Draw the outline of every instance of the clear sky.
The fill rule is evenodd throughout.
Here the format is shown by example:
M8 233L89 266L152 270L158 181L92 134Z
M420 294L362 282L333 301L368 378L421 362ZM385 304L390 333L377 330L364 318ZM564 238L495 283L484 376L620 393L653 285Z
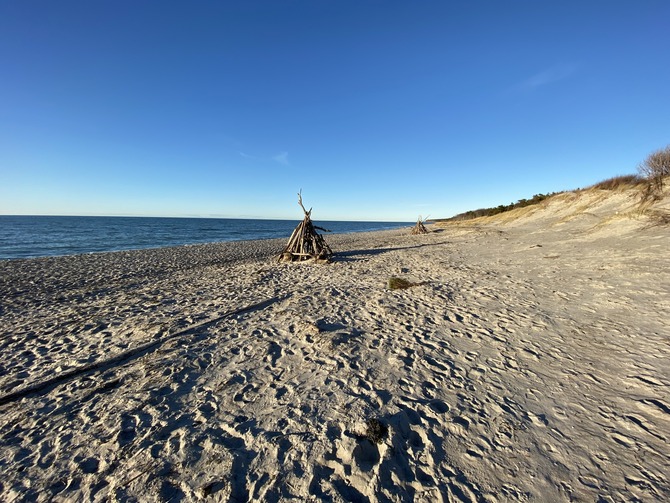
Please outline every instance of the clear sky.
M356 0L180 1L156 0L0 0L0 214L199 216L301 218L296 195L299 188L315 219L414 221L418 216L445 217L470 209L506 204L535 194L582 187L615 175L632 173L649 153L670 143L670 6L669 0L537 1Z

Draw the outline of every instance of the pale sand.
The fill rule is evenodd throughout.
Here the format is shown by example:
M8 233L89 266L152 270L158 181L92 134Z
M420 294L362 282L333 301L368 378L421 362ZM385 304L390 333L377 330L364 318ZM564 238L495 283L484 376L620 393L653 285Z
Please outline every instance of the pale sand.
M339 258L332 265L276 264L283 241L213 245L0 263L0 430L0 493L2 500L277 501L651 501L670 499L670 227L652 226L636 211L629 194L595 192L560 196L549 203L478 222L450 226L425 236L410 236L407 230L325 237ZM363 438L370 417L388 426L388 436L377 445ZM386 290L391 275L421 284L402 291ZM668 197L655 207L668 209Z

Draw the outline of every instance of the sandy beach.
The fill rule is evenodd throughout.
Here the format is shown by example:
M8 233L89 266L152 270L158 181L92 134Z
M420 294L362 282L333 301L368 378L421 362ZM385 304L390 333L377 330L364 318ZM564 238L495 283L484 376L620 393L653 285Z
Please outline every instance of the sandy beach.
M408 229L324 237L337 256L332 264L279 264L276 259L285 241L246 242L0 262L0 499L7 501L427 501L499 502L512 501L668 501L670 493L670 229L641 214L631 192L589 191L562 194L539 204L486 219L430 227L430 235L411 236ZM387 284L395 276L414 283L410 289L390 290ZM668 195L651 209L670 211Z

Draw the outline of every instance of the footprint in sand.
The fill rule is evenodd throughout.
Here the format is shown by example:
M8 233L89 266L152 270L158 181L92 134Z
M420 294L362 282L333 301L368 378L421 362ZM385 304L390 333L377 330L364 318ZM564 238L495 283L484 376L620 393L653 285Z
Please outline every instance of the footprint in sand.
M201 404L197 408L197 412L195 416L195 420L207 421L214 416L218 408L217 402L212 399Z
M422 360L435 369L439 369L435 371L438 372L440 371L445 373L449 373L449 368L443 364L437 361L433 358L429 356L425 356Z
M477 366L469 370L468 375L469 379L475 380L479 379L485 375L487 371L486 367L481 366Z
M251 401L247 399L245 395L251 391L253 391L257 388L252 384L247 384L242 390L234 395L233 400L237 402L251 403L249 402Z
M642 399L638 401L641 406L649 412L656 416L661 417L665 417L667 420L667 416L663 416L670 414L670 406L664 402L658 399L650 398L652 399Z
M454 481L447 484L448 493L448 501L457 501L461 502L474 503L478 502L482 498L478 498L477 494L464 483L460 483L459 481Z
M353 458L356 465L362 472L368 472L372 470L376 464L378 464L380 460L380 454L379 449L376 444L373 443L367 439L362 439L354 449L353 454Z
M281 346L275 342L271 341L268 348L267 353L266 361L270 361L270 364L272 368L276 367L278 361L283 355L283 351Z
M527 418L533 425L537 426L544 427L548 426L549 422L545 414L535 414L531 412L526 412Z
M289 391L288 387L282 386L280 388L276 389L275 394L275 400L279 400L286 395Z
M137 423L135 417L128 414L122 414L121 419L121 423L120 430L117 436L117 442L120 447L122 447L133 441L136 437L136 427Z
M90 474L97 473L99 468L99 460L94 457L90 457L77 462L79 463L79 467L84 474Z
M396 356L404 365L410 369L412 369L414 365L415 361L415 350L408 348L403 348L402 351L406 354Z
M449 422L447 422L446 427L451 434L456 435L462 437L466 437L471 424L471 421L467 418L463 416L456 416Z

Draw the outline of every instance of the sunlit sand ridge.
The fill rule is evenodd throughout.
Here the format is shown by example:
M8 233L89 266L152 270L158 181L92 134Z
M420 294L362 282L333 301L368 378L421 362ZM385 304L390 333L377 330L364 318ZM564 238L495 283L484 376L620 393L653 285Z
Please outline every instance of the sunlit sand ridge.
M443 226L426 235L410 235L409 230L325 237L337 256L332 265L276 263L284 241L228 244L0 263L2 369L0 373L1 499L53 500L230 501L262 500L389 501L645 501L670 499L670 231L648 215L670 210L668 195L641 214L631 191L564 193L539 205L480 220ZM389 290L392 277L406 279L411 288Z

